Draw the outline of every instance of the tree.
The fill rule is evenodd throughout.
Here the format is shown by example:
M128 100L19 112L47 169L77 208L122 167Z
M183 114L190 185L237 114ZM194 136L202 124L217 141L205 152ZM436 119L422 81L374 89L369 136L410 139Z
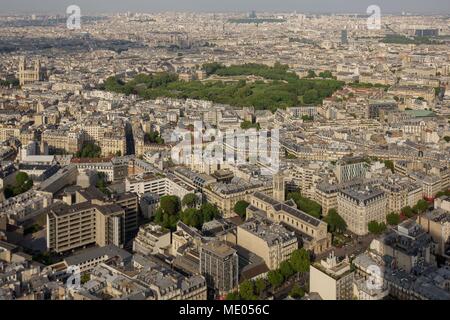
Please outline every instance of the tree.
M188 225L196 228L200 228L203 224L203 218L202 213L198 210L194 208L188 208L188 209L184 211L181 215L181 219L184 223Z
M220 213L217 207L209 203L204 203L201 207L200 211L202 212L203 217L203 221L206 222L213 220L216 218L220 217Z
M399 224L401 219L400 220L400 215L394 212L392 212L386 216L387 222L389 225L394 226Z
M382 234L386 229L386 224L384 223L379 223L376 221L372 221L368 223L368 228L369 232L373 234L378 235Z
M19 172L16 176L16 181L17 185L21 186L24 185L29 178L28 174L24 172Z
M260 278L255 281L255 289L256 293L260 298L266 289L267 287L267 284L265 280L261 278Z
M304 297L305 293L303 289L297 284L294 284L294 285L289 294L292 298L296 299L300 299L300 298Z
M386 167L386 168L390 169L392 173L396 172L394 170L394 162L390 160L385 160L384 163Z
M309 271L310 265L310 256L308 252L303 247L302 249L298 249L293 252L291 256L290 261L292 267L295 272L300 273L304 273Z
M179 198L175 196L162 196L160 200L160 206L164 213L170 215L175 215L179 212L181 207Z
M329 231L333 233L342 233L346 231L347 227L347 225L344 219L337 213L336 208L335 210L334 208L329 210L328 215L323 219L327 222L329 229Z
M279 287L283 282L284 281L284 277L283 276L279 270L273 270L268 272L268 280L274 289L275 288Z
M240 296L239 293L235 292L231 292L227 294L226 299L226 300L230 301L233 301L240 300Z
M153 144L160 144L158 145L164 144L164 140L161 137L159 132L157 131L153 131L153 130L149 132L151 133L147 133L146 136L147 141Z
M281 273L285 279L291 277L295 272L292 267L289 261L284 261L280 264L280 268L279 268Z
M308 73L307 78L316 78L317 76L314 70L308 70Z
M307 90L304 95L303 98L304 103L309 104L313 104L318 102L319 98L319 94L317 90L315 89L309 89L311 90Z
M84 143L80 151L78 151L75 155L76 157L81 158L97 158L101 156L101 149L99 146L94 143L90 142L85 142L87 143Z
M84 273L81 277L81 284L83 284L87 283L90 279L90 274L86 273Z
M250 204L247 202L242 200L237 202L234 207L234 212L240 216L244 221L246 217L246 210L247 208Z
M401 212L408 218L412 218L415 214L414 210L409 206L402 208Z
M241 126L241 129L246 130L253 128L256 128L258 131L261 128L259 123L253 123L249 121L243 121L240 126ZM249 93L251 92L250 90Z
M255 294L255 285L253 281L249 280L244 280L239 287L239 293L242 299L245 300L256 300L257 298L257 296Z
M319 77L324 78L324 79L327 78L333 78L333 76L331 72L327 70L328 71L321 72L319 73Z
M418 201L414 208L416 210L413 210L419 213L419 214L425 212L429 207L429 203L425 200L422 199Z
M28 191L29 190L33 187L33 180L29 177L27 173L23 172L19 172L16 176L15 181L16 179L16 185L14 186L5 186L4 191L5 198L11 198Z
M194 208L196 205L197 201L197 197L195 194L191 193L184 195L182 202L182 205L189 208Z

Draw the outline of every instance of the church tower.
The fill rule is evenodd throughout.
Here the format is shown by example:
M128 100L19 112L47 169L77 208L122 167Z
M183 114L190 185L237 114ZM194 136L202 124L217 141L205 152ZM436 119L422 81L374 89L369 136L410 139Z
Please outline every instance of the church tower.
M277 200L277 201L284 202L285 200L285 184L284 177L283 173L279 172L273 176L273 198Z

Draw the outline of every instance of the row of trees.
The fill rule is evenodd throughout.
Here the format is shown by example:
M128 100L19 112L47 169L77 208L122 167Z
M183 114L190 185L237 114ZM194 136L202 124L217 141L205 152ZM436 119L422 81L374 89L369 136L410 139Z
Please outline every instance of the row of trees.
M267 279L259 279L255 281L251 280L247 280L241 283L239 287L239 292L235 292L231 293L227 296L227 300L255 300L263 298L265 293L269 286L274 290L280 287L282 284L293 276L309 272L310 264L310 256L309 252L302 248L293 252L290 259L282 262L277 270L268 271ZM304 291L297 285L292 289L291 294L296 297L301 297L304 295Z
M369 232L373 234L378 235L382 234L386 229L387 227L385 223L384 222L380 223L376 221L372 221L368 223L368 228Z
M257 129L258 130L262 129L261 128L259 123L253 123L249 121L245 121L241 123L241 129L246 130L253 128Z
M176 230L176 225L180 220L191 227L200 228L205 223L210 221L220 216L220 213L217 207L209 203L205 203L198 209L196 209L196 196L192 194L189 194L184 197L182 202L177 196L163 196L160 200L160 206L155 213L153 220L155 223L160 225L165 228L172 230ZM182 210L184 206L186 210Z

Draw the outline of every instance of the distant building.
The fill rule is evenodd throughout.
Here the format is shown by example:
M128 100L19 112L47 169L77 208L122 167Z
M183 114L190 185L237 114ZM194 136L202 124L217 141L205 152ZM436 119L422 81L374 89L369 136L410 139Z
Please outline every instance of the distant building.
M34 64L31 68L27 65L25 57L21 57L19 63L19 69L18 74L19 82L21 86L33 83L37 81L43 81L44 76L43 69L42 70L41 64L39 60L34 60Z

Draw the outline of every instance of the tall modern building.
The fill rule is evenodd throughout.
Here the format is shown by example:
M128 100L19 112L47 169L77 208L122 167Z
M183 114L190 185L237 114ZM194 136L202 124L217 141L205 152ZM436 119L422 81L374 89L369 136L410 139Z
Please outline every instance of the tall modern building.
M340 183L347 182L359 178L364 178L367 170L367 165L363 158L359 157L347 157L349 158L344 158L340 160L336 163L335 174L339 182Z
M238 280L239 268L237 251L222 242L211 242L203 245L200 249L200 273L205 276L208 287L209 287L215 290L216 295L222 296L236 289L238 285Z
M341 31L341 44L346 45L348 44L348 31L344 29L344 30Z
M121 194L110 197L105 196L97 188L87 188L89 189L80 190L74 195L75 203L72 203L72 197L65 197L65 202L56 204L47 208L47 248L56 252L61 253L82 247L95 244L101 246L109 245L110 244L121 247L131 239L133 238L138 228L137 220L138 208L138 203L137 196L130 193Z

